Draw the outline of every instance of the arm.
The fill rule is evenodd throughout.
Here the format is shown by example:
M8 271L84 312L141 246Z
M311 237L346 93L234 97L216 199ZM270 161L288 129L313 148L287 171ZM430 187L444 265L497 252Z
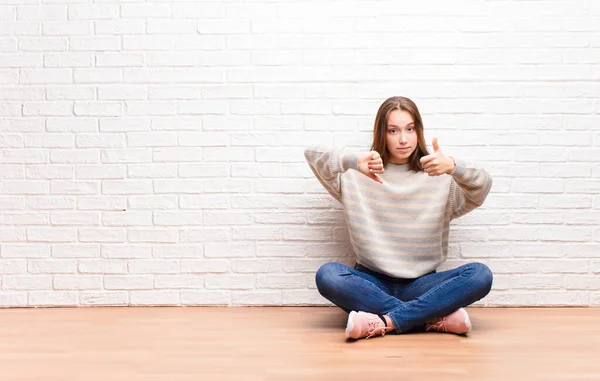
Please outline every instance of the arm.
M305 157L311 169L319 181L330 194L337 200L341 202L341 185L340 178L343 173L350 169L358 169L358 156L347 150L341 149L336 149L330 150L317 147L312 147L305 150Z
M430 176L439 176L445 174L451 175L452 179L449 196L449 204L451 212L451 219L457 218L482 205L488 194L492 185L492 178L485 170L443 154L439 147L437 138L433 138L433 143L434 153L420 158L424 171Z
M449 174L453 177L450 189L449 200L451 211L451 219L457 218L469 212L483 204L492 186L492 179L488 172L483 169L467 163L461 160L455 160L456 168Z

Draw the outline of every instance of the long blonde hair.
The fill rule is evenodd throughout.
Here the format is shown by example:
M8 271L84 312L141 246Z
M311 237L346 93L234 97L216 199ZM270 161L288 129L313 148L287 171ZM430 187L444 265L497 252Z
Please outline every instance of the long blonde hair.
M428 154L423 132L423 125L420 113L415 103L411 99L404 97L396 96L386 99L380 106L375 119L373 135L373 143L371 149L377 151L381 156L385 168L389 162L389 153L386 146L387 122L390 113L395 110L401 110L410 113L414 121L415 128L417 133L417 140L418 146L408 159L408 163L411 170L416 171L423 171L420 159Z

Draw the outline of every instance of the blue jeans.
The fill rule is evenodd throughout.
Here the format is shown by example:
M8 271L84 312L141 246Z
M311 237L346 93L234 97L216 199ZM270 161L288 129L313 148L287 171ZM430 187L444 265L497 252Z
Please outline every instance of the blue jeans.
M428 320L449 314L462 307L467 306L485 297L491 290L493 275L486 265L479 263L470 263L448 271L429 273L415 279L402 279L394 278L378 273L358 264L353 269L341 263L332 262L322 265L316 274L316 284L321 295L346 311L363 311L380 315L388 315L394 324L397 333L420 330Z

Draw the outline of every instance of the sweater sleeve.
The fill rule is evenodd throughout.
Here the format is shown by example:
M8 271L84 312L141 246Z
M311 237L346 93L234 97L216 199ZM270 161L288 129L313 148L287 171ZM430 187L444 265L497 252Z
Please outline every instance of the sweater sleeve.
M492 179L487 171L474 165L455 159L456 167L452 175L452 180L449 197L451 212L451 220L466 214L483 204L492 186Z
M342 203L341 186L341 175L348 170L358 168L358 158L356 154L346 149L326 149L318 147L310 147L305 150L305 157L311 169L319 181L328 192L338 201Z

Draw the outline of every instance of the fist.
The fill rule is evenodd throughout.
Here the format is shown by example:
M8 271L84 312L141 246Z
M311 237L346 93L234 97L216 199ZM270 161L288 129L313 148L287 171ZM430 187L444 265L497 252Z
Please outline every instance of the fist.
M433 154L425 156L420 159L421 164L425 172L430 176L439 176L443 174L449 174L454 170L455 164L453 159L444 155L439 147L437 138L433 138Z
M361 173L380 183L384 183L378 175L384 173L383 162L380 155L377 151L371 151L366 153L359 156L358 161L358 168Z

